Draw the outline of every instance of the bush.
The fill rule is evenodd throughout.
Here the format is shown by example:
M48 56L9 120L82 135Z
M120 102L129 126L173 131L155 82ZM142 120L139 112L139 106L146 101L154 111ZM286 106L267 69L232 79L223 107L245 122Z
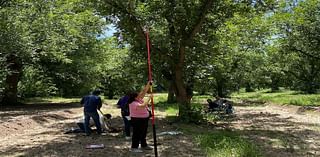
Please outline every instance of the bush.
M23 75L21 80L18 85L18 92L20 96L25 97L38 97L51 96L56 94L57 90L54 83L52 83L51 79L45 75L43 71L40 70L30 66L27 66L23 71Z

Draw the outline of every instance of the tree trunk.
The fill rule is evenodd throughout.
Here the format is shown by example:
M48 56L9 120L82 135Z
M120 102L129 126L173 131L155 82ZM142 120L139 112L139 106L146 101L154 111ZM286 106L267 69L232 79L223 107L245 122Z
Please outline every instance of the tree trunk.
M272 77L271 78L271 88L272 92L274 92L279 91L279 78L278 80L276 76Z
M221 84L224 84L220 81L217 81L217 90L216 88L217 92L217 95L220 97L224 97L223 89L223 85Z
M176 102L176 98L174 92L175 94L175 85L173 80L171 80L170 83L168 90L168 94L167 103L175 103Z
M246 83L245 90L247 92L254 92L254 89L253 91L252 87L250 83Z
M176 88L176 93L177 100L179 104L179 115L181 119L189 119L191 114L191 103L190 105L191 96L188 96L185 83L183 78L184 76L183 69L184 71L184 65L186 53L186 47L191 45L193 43L193 39L195 36L200 30L203 23L205 22L206 16L211 8L213 4L213 0L205 0L207 1L203 1L201 6L199 10L200 10L198 17L195 21L195 22L189 31L187 31L187 25L183 24L182 24L180 28L181 29L180 31L183 35L183 37L175 41L179 41L179 47L178 56L176 61L177 61L174 67L174 73L175 71L174 77ZM175 33L169 33L174 37L175 37Z
M113 99L114 95L114 90L109 90L108 93L108 99Z
M181 45L179 49L179 61L177 65L176 63L175 70L175 76L176 94L177 100L179 104L179 117L183 120L188 119L189 115L190 115L191 107L190 102L191 98L187 95L186 87L184 83L183 76L183 67L185 55L185 46L183 45Z
M225 80L219 70L218 72L217 70L216 75L216 86L215 88L216 92L215 94L217 94L214 96L225 97L224 88Z
M305 83L306 91L308 94L315 94L317 90L316 86L316 82L315 79L317 78L318 72L320 70L317 70L315 65L317 65L312 61L311 60L310 74L307 74L307 76L305 80L304 79Z
M17 91L18 83L19 81L21 76L22 70L22 64L18 57L16 55L12 54L6 58L6 62L9 73L8 74L6 77L5 83L4 96L1 103L3 105L14 105L18 104L17 95L18 89Z
M221 84L218 84L217 90L218 92L218 96L220 97L224 97L223 90L223 88Z

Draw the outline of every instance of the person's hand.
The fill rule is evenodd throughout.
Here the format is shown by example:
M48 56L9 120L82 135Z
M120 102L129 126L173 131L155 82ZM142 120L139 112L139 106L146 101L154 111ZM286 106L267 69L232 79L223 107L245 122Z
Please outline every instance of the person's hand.
M152 98L153 98L153 93L148 93L147 97Z

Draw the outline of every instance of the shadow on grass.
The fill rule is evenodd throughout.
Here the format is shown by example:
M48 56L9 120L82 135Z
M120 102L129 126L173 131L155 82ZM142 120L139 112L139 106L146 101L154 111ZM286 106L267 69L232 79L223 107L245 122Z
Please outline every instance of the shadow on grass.
M257 144L261 149L266 156L313 156L320 155L319 149L320 147L320 131L306 129L312 127L320 127L320 124L315 124L296 122L290 117L286 118L282 118L279 114L274 114L262 113L258 114L254 113L249 113L238 118L242 119L246 119L251 121L246 125L245 123L243 126L243 130L234 130L237 132L247 137Z
M283 157L284 156L296 157L305 156L320 156L320 124L298 122L291 117L283 118L281 115L262 112L260 113L248 113L214 123L198 126L191 126L181 125L182 130L196 136L209 134L213 134L216 136L230 136L224 132L229 132L233 136L239 136L250 141L252 143L257 146L263 156ZM211 139L217 143L211 146L215 151L220 151L216 149L221 141L215 141L218 138L213 138ZM242 121L240 129L233 124ZM207 150L208 148L203 149Z
M240 102L236 102L232 104L235 106L245 106L249 107L260 106L265 106L268 104L264 101L260 100L241 100Z

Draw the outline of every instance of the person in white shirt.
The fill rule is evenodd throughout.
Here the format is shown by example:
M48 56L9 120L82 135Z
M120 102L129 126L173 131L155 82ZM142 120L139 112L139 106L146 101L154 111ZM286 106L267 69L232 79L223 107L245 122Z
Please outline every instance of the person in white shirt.
M101 125L101 129L104 131L106 131L108 128L107 123L104 118L105 115L106 117L106 118L110 119L111 117L111 115L110 114L106 114L103 116L100 112L99 115L99 120ZM84 117L83 117L77 122L77 126L78 125L80 129L84 131ZM89 124L90 130L92 126L95 126L95 124L93 120L94 119L90 119Z

